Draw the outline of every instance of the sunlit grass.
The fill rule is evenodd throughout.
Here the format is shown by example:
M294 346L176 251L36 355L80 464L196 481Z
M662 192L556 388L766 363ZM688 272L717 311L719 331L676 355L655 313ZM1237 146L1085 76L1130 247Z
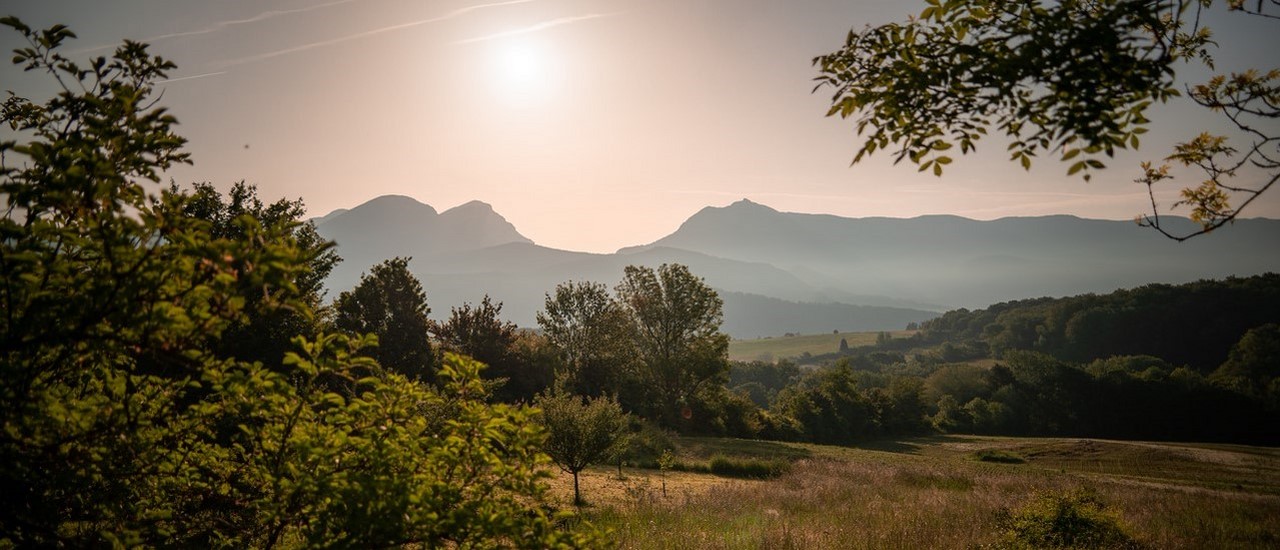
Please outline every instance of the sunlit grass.
M620 479L615 468L591 468L582 482L589 505L583 515L609 529L622 548L964 548L1000 542L999 514L1026 505L1037 493L1092 488L1109 507L1117 510L1129 534L1149 548L1271 548L1280 543L1280 455L1276 449L1239 446L1139 443L1054 439L935 437L848 448L712 439L687 438L679 440L681 461L708 460L713 454L750 458L754 444L759 446L757 458L791 460L791 468L778 478L767 480L734 479L705 473L666 472L664 496L661 471L625 469ZM983 449L1017 454L1027 461L1022 464L986 463L972 457ZM567 503L572 493L565 479L556 479L554 494Z
M844 332L811 335L787 336L741 340L731 340L729 347L729 359L737 361L774 360L799 357L805 353L816 355L835 353L839 350L839 342L843 338L851 348L875 344L879 332ZM903 338L911 336L916 331L889 331L894 338Z

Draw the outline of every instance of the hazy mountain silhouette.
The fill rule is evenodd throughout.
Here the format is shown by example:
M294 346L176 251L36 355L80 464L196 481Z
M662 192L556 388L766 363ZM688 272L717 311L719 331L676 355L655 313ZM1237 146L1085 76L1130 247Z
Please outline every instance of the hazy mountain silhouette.
M409 197L389 195L376 198L349 210L336 212L314 220L319 234L337 243L338 252L345 260L335 268L328 281L329 288L339 291L354 287L362 273L381 261L398 256L410 256L418 260L429 260L444 254L485 248L506 243L532 243L486 203L473 201L440 213L430 206Z
M725 207L707 207L690 218L676 232L647 246L622 249L625 254L652 247L675 247L742 261L767 262L794 273L814 288L827 289L833 299L841 302L840 292L898 297L927 304L972 307L1018 298L1100 292L1155 282L1175 283L1280 270L1280 256L1275 252L1280 240L1280 220L1244 218L1206 238L1177 243L1128 221L1090 220L1072 216L1014 217L982 222L955 216L925 216L914 218L845 218L828 215L785 213L744 199ZM1182 218L1165 218L1166 223L1190 229L1192 221Z
M1010 299L1102 292L1154 282L1177 282L1279 271L1280 220L1243 219L1209 237L1176 244L1132 223L1053 216L977 221L955 216L926 216L908 219L862 218L786 213L745 200L723 207L707 207L690 218L674 233L649 245L621 249L615 254L595 254L552 249L534 244L485 203L474 201L441 213L409 197L387 196L315 220L320 234L337 242L343 261L328 280L331 295L354 286L371 265L395 256L413 256L410 268L423 282L435 319L447 316L450 308L488 295L504 303L503 316L523 326L532 326L545 294L564 281L596 281L612 286L621 278L624 266L681 262L723 294L725 301L725 331L738 338L797 332L897 329L951 307L979 307ZM1171 219L1167 223L1190 224L1186 219Z

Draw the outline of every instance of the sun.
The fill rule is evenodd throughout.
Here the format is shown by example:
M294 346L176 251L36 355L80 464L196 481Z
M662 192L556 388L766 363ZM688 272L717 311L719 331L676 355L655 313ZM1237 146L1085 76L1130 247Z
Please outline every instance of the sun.
M498 69L510 85L525 86L535 83L542 76L545 69L542 57L530 47L526 45L516 45L506 47L501 50Z
M494 52L493 68L496 91L507 103L517 106L532 106L546 102L553 97L557 86L556 68L548 51L541 44L531 41L512 41L497 45Z

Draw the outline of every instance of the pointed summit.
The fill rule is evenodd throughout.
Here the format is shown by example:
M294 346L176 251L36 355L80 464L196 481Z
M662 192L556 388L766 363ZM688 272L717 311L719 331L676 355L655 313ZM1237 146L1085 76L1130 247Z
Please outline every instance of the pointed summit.
M477 200L473 200L440 213L443 230L441 234L450 238L472 243L470 247L475 248L510 243L532 243L532 241L520 234L512 224L494 210L490 204Z
M778 211L768 206L752 201L746 197L723 208L723 210L750 212L768 212L777 213Z
M442 254L465 250L476 250L509 243L532 243L487 203L472 201L439 213L433 208L410 197L398 195L387 195L375 198L348 211L325 218L317 224L317 231L325 238L335 241L344 261L336 267L330 277L330 285L339 290L350 288L359 280L360 274L381 261L398 256L412 256L416 262L428 262Z

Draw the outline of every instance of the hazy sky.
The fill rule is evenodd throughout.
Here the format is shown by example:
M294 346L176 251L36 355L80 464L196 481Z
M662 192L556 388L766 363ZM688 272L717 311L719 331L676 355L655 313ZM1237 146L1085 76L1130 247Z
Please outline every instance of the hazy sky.
M1139 160L1162 158L1175 142L1222 126L1216 116L1183 104L1161 107L1139 153L1118 157L1090 183L1065 176L1066 165L1043 161L1029 173L1006 161L1002 141L984 141L978 154L958 159L941 179L879 155L850 168L857 141L851 122L824 118L830 93L813 92L811 58L839 47L849 29L901 19L921 9L917 2L796 0L110 0L0 0L0 14L17 15L34 27L65 23L81 37L66 48L80 57L105 54L123 38L142 40L180 66L164 89L163 101L179 119L196 164L172 172L177 182L210 181L224 188L241 179L258 185L263 197L303 197L314 216L385 194L405 194L443 210L476 198L491 204L529 238L542 245L585 251L609 251L658 239L705 205L723 205L744 197L787 211L897 217L947 213L981 219L1063 213L1095 218L1130 219L1147 208L1146 188L1133 182ZM1280 45L1275 23L1215 13L1210 19L1220 39L1219 69L1274 68ZM41 82L6 66L0 70L0 89L39 95ZM1247 214L1280 218L1280 191L1274 191ZM20 44L14 32L0 36L5 52ZM1161 200L1172 203L1175 184Z

